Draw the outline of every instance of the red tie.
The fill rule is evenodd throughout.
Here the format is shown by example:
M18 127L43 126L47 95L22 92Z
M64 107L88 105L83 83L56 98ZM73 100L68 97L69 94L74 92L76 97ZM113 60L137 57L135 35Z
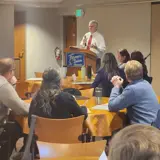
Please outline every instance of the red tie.
M89 50L91 46L92 39L92 35L90 35L90 37L88 41L87 49Z

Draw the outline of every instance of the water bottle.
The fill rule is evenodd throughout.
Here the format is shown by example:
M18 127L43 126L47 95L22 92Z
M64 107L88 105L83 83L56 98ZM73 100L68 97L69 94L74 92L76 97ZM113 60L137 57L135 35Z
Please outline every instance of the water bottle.
M96 105L100 105L102 100L102 88L96 87L95 90L96 101Z
M90 79L92 78L92 66L90 65L88 65L87 70L87 78Z
M64 66L60 68L60 74L61 78L66 78L67 70L67 66Z
M85 66L82 66L81 69L81 78L84 79L85 79L86 74L86 70Z

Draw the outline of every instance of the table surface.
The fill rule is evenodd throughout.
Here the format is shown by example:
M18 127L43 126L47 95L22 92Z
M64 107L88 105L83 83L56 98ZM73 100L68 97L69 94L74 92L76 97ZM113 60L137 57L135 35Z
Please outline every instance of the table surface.
M111 136L113 131L124 127L125 119L125 110L123 110L119 112L110 112L106 110L93 110L92 107L96 105L96 99L97 98L93 97L87 100L77 100L77 102L81 107L81 105L85 105L89 110L88 117L86 121L87 126L92 136ZM28 125L28 118L17 117L17 119L21 125L24 133L28 133L29 132ZM108 98L106 97L102 97L102 104L108 103ZM30 103L31 101L31 99L27 100L25 100L26 103Z
M77 78L76 81L73 81L72 77L65 77L67 78L63 78L62 81L62 86L63 90L65 88L75 88L80 90L83 89L87 89L91 88L91 84L93 83L93 79L89 80L86 79L88 78L83 79ZM30 78L26 80L26 83L28 83L28 92L35 92L40 88L42 80L42 78Z

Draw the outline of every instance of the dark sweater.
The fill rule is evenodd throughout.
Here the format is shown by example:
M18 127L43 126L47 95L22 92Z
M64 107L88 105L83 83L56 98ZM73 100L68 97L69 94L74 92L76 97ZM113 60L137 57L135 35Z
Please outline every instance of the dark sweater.
M47 118L58 119L62 119L76 117L81 115L85 115L85 119L87 116L87 110L84 108L79 106L71 94L63 92L62 92L58 95L57 95L55 99L55 103L50 102L51 110L48 110L44 109L43 105L45 100L40 97L39 92L37 94L33 99L30 106L29 115L28 119L30 125L31 115L33 114L42 117Z
M98 87L102 88L102 96L105 97L110 97L110 94L113 87L113 85L110 81L110 79L108 79L108 73L105 72L104 69L100 69L97 73L97 75L93 83L92 84L92 88L94 88ZM118 73L119 71L118 75L124 79L124 85L123 87L127 86L126 85L126 80L124 72L122 69L118 69Z

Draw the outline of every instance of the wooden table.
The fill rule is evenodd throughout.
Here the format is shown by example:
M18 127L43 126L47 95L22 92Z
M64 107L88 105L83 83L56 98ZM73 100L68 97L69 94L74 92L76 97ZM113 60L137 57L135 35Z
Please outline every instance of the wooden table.
M77 100L77 103L80 105L85 105L90 111L90 112L86 121L86 124L92 136L98 136L102 137L107 136L111 136L113 131L120 129L124 127L125 120L125 111L117 112L112 112L101 110L93 110L92 107L96 105L96 101L95 97L90 98L92 99L86 100ZM28 122L28 118L26 117L17 116L16 119L20 124L23 129L24 134L25 133L29 133ZM106 98L102 98L102 104L104 104L108 102L108 98L104 97ZM29 100L24 100L28 103L32 102L31 101L31 99Z
M62 80L62 86L63 90L65 88L75 88L80 90L84 89L88 89L91 88L91 85L93 81L93 79L91 80L84 79L84 80L77 78L77 80L73 82L72 77L67 77L63 79ZM42 78L31 78L25 81L28 83L28 92L36 92L40 87L42 82Z

